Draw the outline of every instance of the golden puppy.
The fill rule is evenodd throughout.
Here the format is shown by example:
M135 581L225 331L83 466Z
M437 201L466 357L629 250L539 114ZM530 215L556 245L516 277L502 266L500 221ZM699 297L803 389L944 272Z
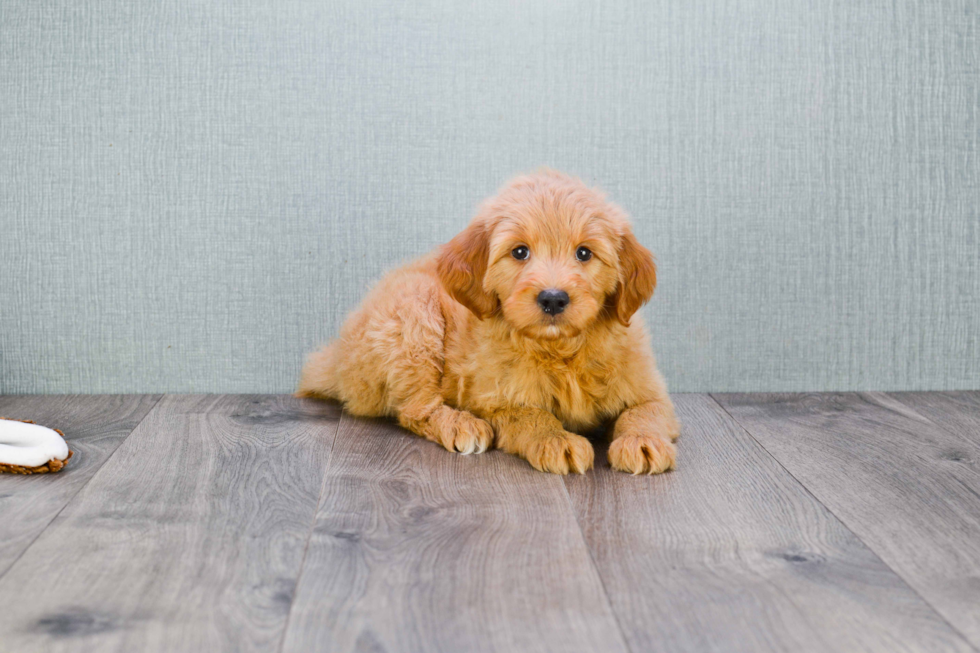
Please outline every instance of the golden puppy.
M309 357L302 372L298 395L340 399L355 416L395 416L402 426L455 452L480 453L493 446L525 458L535 469L552 473L584 472L592 466L594 454L590 442L579 434L606 422L613 425L608 458L613 468L637 474L662 472L673 467L679 425L643 326L633 313L652 296L656 280L653 256L636 240L624 211L576 179L548 170L514 180L483 205L468 228L439 250L385 276L345 322L338 340Z

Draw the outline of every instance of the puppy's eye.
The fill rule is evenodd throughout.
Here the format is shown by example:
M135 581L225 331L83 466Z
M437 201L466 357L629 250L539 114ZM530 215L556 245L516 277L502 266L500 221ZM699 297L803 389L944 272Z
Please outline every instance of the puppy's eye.
M577 249L576 254L576 258L580 261L584 262L589 260L593 257L593 252L586 247L582 246Z
M528 259L530 253L528 247L523 245L517 247L512 250L512 255L515 259L520 260L524 260Z

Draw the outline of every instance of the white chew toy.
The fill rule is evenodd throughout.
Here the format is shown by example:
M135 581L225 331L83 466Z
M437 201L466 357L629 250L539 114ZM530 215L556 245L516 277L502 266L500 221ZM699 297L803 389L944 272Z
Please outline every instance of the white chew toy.
M68 445L63 437L54 430L35 424L0 419L0 464L4 464L25 467L39 467L53 460L65 461L69 455Z

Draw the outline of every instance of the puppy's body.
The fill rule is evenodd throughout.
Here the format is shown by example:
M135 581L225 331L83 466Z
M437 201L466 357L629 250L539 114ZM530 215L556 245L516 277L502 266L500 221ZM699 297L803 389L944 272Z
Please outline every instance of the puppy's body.
M673 467L679 427L640 320L629 316L652 294L655 276L651 255L637 243L622 212L576 180L557 173L547 172L516 180L488 202L469 228L440 250L385 276L348 318L337 341L308 358L298 391L300 395L337 398L355 415L397 417L401 425L452 450L468 453L481 452L493 445L526 458L537 469L559 473L584 472L592 465L592 445L579 434L605 423L615 423L608 459L615 468L635 473L656 473ZM543 312L542 291L560 287L568 300L556 314ZM588 248L588 260L577 259Z

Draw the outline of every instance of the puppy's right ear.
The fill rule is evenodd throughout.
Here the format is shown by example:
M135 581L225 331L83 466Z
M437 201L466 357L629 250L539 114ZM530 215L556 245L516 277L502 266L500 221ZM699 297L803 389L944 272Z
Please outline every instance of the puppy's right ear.
M497 300L483 289L483 283L488 264L490 235L488 227L483 222L475 222L442 247L438 257L437 270L443 285L452 296L481 319L490 316L497 307Z

